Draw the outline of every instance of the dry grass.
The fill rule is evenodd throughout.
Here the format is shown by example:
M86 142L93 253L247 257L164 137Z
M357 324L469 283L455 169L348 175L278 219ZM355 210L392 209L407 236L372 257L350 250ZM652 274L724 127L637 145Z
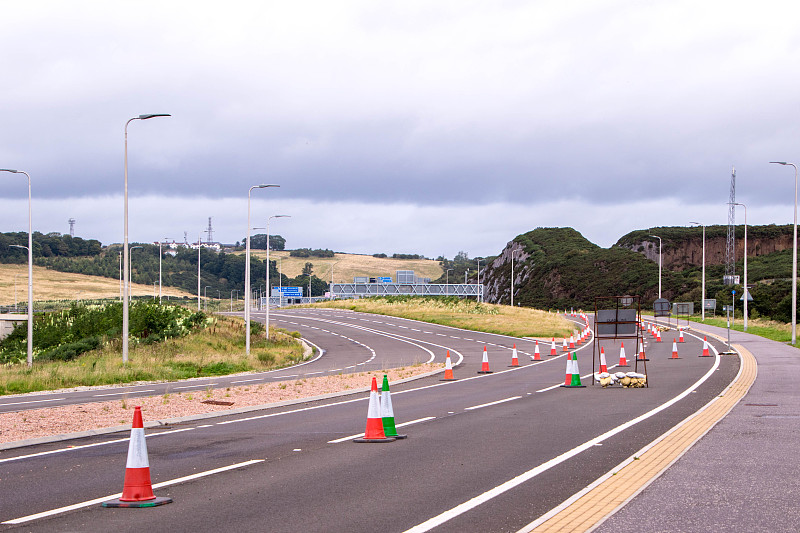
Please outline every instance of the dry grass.
M308 257L310 258L290 257L289 251L270 251L270 260L277 262L278 258L282 258L279 263L283 273L289 277L295 277L300 275L306 262L311 262L313 266L313 274L322 280L331 281L331 267L333 267L334 283L352 282L354 276L368 276L372 277L385 276L395 278L397 270L413 270L418 277L437 278L444 272L438 262L426 259L414 260L406 260L387 258L376 258L369 255L349 254L338 253L332 258ZM251 251L251 253L263 261L266 257L266 250Z
M34 266L33 272L34 301L115 298L119 297L120 291L119 280L97 276L61 272L40 267ZM10 306L14 304L15 277L16 281L17 303L27 303L27 264L0 264L0 305ZM131 296L152 296L154 292L153 286L133 283L131 287ZM162 287L162 294L175 297L196 296L179 289L168 287Z
M395 302L382 298L366 298L358 300L339 300L314 304L313 307L343 308L361 312L382 314L478 331L482 331L520 337L552 338L568 335L573 332L574 325L559 314L527 308L482 303L477 305L473 300L461 300L454 303L452 299L418 298L410 298Z

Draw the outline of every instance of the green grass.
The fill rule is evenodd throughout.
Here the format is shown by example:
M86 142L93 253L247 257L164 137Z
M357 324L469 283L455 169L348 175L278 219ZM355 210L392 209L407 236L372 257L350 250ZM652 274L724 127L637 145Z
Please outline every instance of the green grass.
M791 324L786 324L779 322L761 319L749 319L747 332L756 335L772 340L789 344L791 343ZM706 324L723 328L728 328L726 318L707 318L704 322L698 317L691 317L690 320L702 324ZM735 331L743 331L743 318L736 318L733 322L731 329ZM793 346L797 347L797 343Z
M269 342L261 335L251 334L251 354L245 355L244 323L241 319L226 317L215 317L211 325L181 338L176 338L150 344L131 344L129 352L129 363L123 366L121 358L121 342L117 339L99 349L88 352L71 361L61 362L41 362L34 360L34 366L30 369L23 363L0 366L0 394L11 394L83 386L94 386L145 381L169 381L197 377L221 375L249 371L261 371L284 367L302 361L303 349L294 336L271 328Z
M471 300L454 297L430 297L390 296L358 299L359 300L337 300L310 305L314 307L342 308L360 312L381 314L472 330L519 337L534 337L547 338L569 336L576 326L558 314L529 308L480 303Z

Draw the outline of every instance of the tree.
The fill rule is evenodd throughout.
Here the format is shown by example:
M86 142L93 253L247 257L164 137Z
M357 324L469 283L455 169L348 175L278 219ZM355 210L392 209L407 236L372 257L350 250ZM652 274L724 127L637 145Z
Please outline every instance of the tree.
M302 270L301 276L307 276L305 277L312 275L313 265L311 262L306 262Z

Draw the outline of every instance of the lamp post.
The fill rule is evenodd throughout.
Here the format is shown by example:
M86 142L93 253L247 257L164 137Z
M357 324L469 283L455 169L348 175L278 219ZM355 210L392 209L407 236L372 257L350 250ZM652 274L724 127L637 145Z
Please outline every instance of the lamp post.
M333 292L333 270L336 264L338 264L338 261L331 265L330 275L331 279L330 284L330 298L331 300L335 299L335 296Z
M705 230L706 226L697 222L690 222L690 224L694 224L700 226L702 226L703 230L702 253L702 299L701 304L702 320L705 321L705 298L706 294L705 287L705 283L706 279L705 274Z
M133 246L129 248L129 253L128 262L129 260L128 269L128 275L129 293L128 295L129 301L132 301L132 286L131 288L132 282L132 250L137 249L137 248L141 250L142 246Z
M159 293L158 299L160 304L162 300L162 243L163 242L159 241ZM165 237L164 240L165 241L169 238Z
M653 235L648 236L656 238L659 240L659 279L658 298L661 299L662 295L662 241L661 237Z
M122 301L123 295L123 275L122 254L122 250L121 250L117 253L119 253L119 295L120 301Z
M733 203L733 205L737 205L743 207L745 212L744 222L745 226L744 241L744 285L743 298L744 302L743 309L744 316L743 323L743 331L747 332L748 322L748 298L749 294L747 282L748 282L747 253L747 208L745 204L739 203Z
M28 367L32 367L33 326L33 292L32 269L33 262L32 257L32 233L31 200L31 182L30 175L26 172L21 170L7 169L0 169L0 172L18 173L26 176L28 184L28 277L28 302L27 347L27 361Z
M266 293L267 291L265 310L265 335L267 340L269 340L269 310L270 288L270 282L269 278L270 268L270 262L269 257L270 247L269 236L270 238L269 226L270 220L274 218L284 218L291 217L288 215L273 215L268 218L266 226L267 237L266 238Z
M795 164L788 162L773 161L769 163L795 167L794 216L793 243L792 276L792 332L791 341L792 345L796 345L796 318L797 296L797 208L798 186L798 176L797 167Z
M207 292L207 288L211 286L205 286L203 291L204 301L204 310L207 310L207 295L206 297Z
M279 257L279 307L282 307L283 298L282 291L282 257Z
M250 268L250 230L251 226L250 219L250 203L252 189L258 189L270 187L279 187L279 185L271 185L261 184L250 187L248 191L247 225L246 248L245 281L245 320L246 324L245 331L245 336L246 354L249 355L250 351Z
M481 284L480 277L481 270L480 269L480 259L476 259L477 261L477 282L479 286ZM480 294L481 296L481 288L479 287L477 288L479 294L480 295L476 296L476 301L480 301L481 299Z
M128 269L129 254L128 245L128 167L127 140L128 136L127 132L128 126L133 120L145 120L157 117L167 117L172 115L166 114L143 114L128 120L125 125L124 130L124 228L123 251L123 261L124 269ZM123 363L126 364L128 360L129 309L128 303L129 301L128 272L124 272L123 299L122 352Z
M198 264L197 277L198 289L197 306L197 310L200 311L201 307L200 286L201 288L201 249L202 239L201 234L198 234L198 258L197 262Z

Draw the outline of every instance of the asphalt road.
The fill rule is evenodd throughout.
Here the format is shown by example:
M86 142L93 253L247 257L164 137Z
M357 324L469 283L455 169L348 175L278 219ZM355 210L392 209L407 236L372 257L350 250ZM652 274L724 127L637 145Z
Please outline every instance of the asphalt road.
M173 504L151 509L104 509L97 503L14 525L6 522L120 493L127 450L127 433L0 452L0 520L5 528L19 527L26 531L139 531L143 530L338 531L516 531L610 470L719 394L738 371L738 358L699 357L703 342L690 336L680 348L682 359L671 360L671 338L647 345L649 389L602 388L584 379L585 388L564 389L565 356L549 357L541 345L543 362L530 361L534 342L391 318L337 311L287 310L270 316L284 328L297 329L327 350L314 371L332 371L346 362L359 368L387 364L382 354L391 350L413 362L424 359L429 349L440 362L446 349L464 362L455 369L456 382L440 382L438 376L407 383L391 389L396 420L410 438L384 444L353 444L352 439L365 429L368 396L362 394L148 431L149 458L156 494L175 498ZM583 375L591 370L591 344L578 350ZM479 374L484 344L488 351L493 374ZM619 345L604 343L610 367L618 360ZM508 368L512 344L519 348L521 368ZM169 482L227 467L232 468L188 481ZM342 359L326 361L329 353L341 350ZM335 342L351 343L334 350ZM374 355L358 343L373 347Z

